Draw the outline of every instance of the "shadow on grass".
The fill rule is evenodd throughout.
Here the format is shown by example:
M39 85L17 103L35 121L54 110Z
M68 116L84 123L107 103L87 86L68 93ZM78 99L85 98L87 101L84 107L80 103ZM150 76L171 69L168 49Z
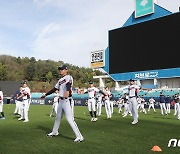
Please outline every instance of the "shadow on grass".
M80 117L74 117L74 119L83 120L87 121L87 119Z
M38 129L40 129L46 133L44 134L47 134L51 132L52 130L46 127L42 126L37 126ZM75 139L64 135L60 133L59 134L60 135L54 137L60 137L70 140L71 140Z

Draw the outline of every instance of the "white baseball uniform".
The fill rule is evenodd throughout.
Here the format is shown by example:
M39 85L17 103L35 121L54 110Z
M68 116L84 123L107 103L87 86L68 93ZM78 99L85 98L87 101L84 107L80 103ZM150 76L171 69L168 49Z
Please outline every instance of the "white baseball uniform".
M125 117L129 114L128 113L132 116L130 109L129 98L128 94L127 96L126 94L123 98L124 106L124 113L122 114L124 118Z
M141 106L141 103L142 99L139 95L137 98L137 103L138 103L137 108L138 110Z
M123 104L124 106L123 99L121 96L118 101L118 112L119 114L122 110Z
M155 100L156 99L151 98L150 97L149 102L148 112L150 112L151 107L154 111L155 113L156 111L154 106Z
M25 95L21 98L23 98L21 109L21 118L19 118L19 120L24 119L25 121L23 122L25 122L29 121L28 114L29 108L29 104L30 92L30 88L28 87L24 87L26 88L22 88L22 93Z
M128 86L129 100L129 104L130 110L132 114L133 118L134 121L132 122L137 122L138 120L138 114L137 105L137 101L136 96L137 98L137 92L141 87L137 85L130 85Z
M97 115L100 116L101 115L102 103L102 99L103 95L102 94L98 94L97 97Z
M66 118L72 129L76 137L76 138L80 138L82 139L83 137L80 132L78 127L74 119L70 103L72 92L73 80L72 76L68 75L66 75L59 79L59 80L55 86L55 88L59 90L59 100L57 112L56 118L54 124L53 129L51 133L52 134L58 134L58 129L59 131L60 124L63 114L65 114ZM69 91L69 95L70 94L68 98L65 98L64 95L66 91Z
M112 97L112 93L109 98L111 99L109 100L110 104L111 114L113 114L113 110L114 102Z
M87 91L88 91L88 110L91 111L96 111L96 103L95 96L98 91L99 93L99 89L98 89L94 87L89 87Z
M91 116L91 121L96 121L97 120L96 115L96 102L95 97L97 92L99 92L99 89L98 89L93 86L94 87L90 87L87 89L88 95L88 110ZM94 113L94 118L93 115L92 110Z
M147 114L145 107L144 108L145 103L145 99L144 98L140 98L142 99L141 102L141 107L140 105L141 109L140 112L142 112L146 114Z
M106 98L104 98L105 100L104 99L106 113L107 114L107 118L111 118L112 116L111 110L110 107L110 98L109 98L111 94L112 93L108 90L106 90L104 91L105 95L104 97Z

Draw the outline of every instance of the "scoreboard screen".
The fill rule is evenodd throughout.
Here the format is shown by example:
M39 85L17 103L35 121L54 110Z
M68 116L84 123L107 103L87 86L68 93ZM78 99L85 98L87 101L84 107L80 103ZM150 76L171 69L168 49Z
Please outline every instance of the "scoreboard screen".
M109 31L109 73L111 74L131 72L150 70L163 69L176 68L180 67L179 57L180 49L180 12L165 16L137 24L129 26L123 27Z

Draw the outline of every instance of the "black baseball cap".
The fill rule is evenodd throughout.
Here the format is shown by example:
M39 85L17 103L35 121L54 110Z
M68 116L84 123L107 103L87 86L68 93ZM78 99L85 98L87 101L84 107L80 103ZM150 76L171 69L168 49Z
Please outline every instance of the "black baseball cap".
M68 67L65 65L61 66L60 67L59 65L58 70L68 70Z
M22 84L27 84L27 81L23 81Z
M89 84L93 84L93 82L91 81L89 81Z
M136 81L134 79L130 79L129 81L134 81L132 82Z

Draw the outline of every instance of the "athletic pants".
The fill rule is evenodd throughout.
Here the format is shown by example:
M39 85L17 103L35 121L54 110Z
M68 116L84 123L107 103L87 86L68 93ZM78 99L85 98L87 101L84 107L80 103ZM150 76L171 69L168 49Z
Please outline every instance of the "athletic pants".
M90 98L92 99L88 99L88 111L96 111L96 103L95 98Z
M24 100L22 101L21 110L21 118L26 120L30 120L28 118L28 116L29 102L28 101L30 100Z
M167 114L168 113L170 113L170 103L166 103Z
M151 103L149 104L148 113L152 107L155 113L156 111L154 107L154 103Z
M111 118L112 116L111 110L110 107L110 101L108 100L106 100L104 101L105 105L105 111L106 109L107 118Z
M100 116L101 114L102 103L101 102L97 102L97 115Z
M78 138L82 138L82 136L76 123L74 120L70 103L70 99L62 99L64 100L60 100L58 106L57 113L53 128L52 132L53 134L57 134L60 126L61 120L63 116L64 113L65 115L65 116L73 131L77 139Z
M165 111L165 114L167 114L167 112L166 108L165 103L160 103L161 114L164 115L163 110Z
M132 114L134 122L135 121L139 120L138 119L138 115L137 102L136 97L131 97L133 98L129 98L129 104L130 110Z

